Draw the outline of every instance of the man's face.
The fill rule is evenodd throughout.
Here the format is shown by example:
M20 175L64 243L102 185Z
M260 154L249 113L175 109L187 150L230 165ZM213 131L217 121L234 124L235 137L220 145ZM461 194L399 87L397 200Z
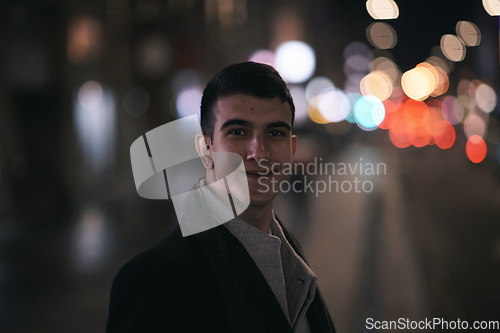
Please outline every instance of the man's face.
M212 144L209 149L210 156L215 152L228 152L237 153L242 157L247 175L251 206L260 207L270 204L279 191L279 184L288 179L289 175L283 174L282 170L293 161L293 155L295 151L297 138L291 132L291 107L287 102L283 102L278 98L261 98L243 94L236 94L229 97L219 99L214 107L215 124Z

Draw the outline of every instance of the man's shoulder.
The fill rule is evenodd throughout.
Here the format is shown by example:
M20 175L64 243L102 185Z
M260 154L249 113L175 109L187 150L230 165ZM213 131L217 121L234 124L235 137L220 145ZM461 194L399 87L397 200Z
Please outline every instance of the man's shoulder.
M121 268L114 280L111 291L108 325L108 332L132 332L171 331L201 332L204 325L208 327L216 327L228 321L223 310L224 306L221 294L215 276L203 250L199 247L199 243L193 236L183 237L178 226L176 228L151 247L134 257ZM199 318L198 322L193 322L191 318ZM220 332L227 332L225 328Z
M144 251L138 254L131 259L128 263L133 265L140 264L146 264L160 270L167 269L174 270L179 266L189 264L193 264L198 261L203 260L203 254L201 249L193 237L183 237L179 225L160 240Z

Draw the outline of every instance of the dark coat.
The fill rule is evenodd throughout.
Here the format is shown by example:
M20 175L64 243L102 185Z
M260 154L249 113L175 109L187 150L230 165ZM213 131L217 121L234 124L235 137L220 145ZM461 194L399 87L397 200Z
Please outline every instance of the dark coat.
M222 225L207 231L183 238L179 226L149 249L135 257L123 266L114 280L112 287L106 333L135 332L139 333L160 332L234 332L238 333L293 332L279 304L266 280L242 244ZM336 332L318 288L306 315L312 332ZM297 254L303 258L297 243L282 225L285 235Z

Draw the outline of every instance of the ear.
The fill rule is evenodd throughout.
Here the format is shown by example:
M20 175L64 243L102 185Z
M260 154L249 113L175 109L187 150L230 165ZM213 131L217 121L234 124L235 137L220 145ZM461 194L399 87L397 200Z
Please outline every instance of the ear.
M208 170L213 170L214 166L211 154L211 141L209 137L204 135L198 134L195 138L195 145L197 152L201 159L203 163L205 168Z
M292 141L292 155L294 155L297 147L297 137L296 135L292 135L291 137Z

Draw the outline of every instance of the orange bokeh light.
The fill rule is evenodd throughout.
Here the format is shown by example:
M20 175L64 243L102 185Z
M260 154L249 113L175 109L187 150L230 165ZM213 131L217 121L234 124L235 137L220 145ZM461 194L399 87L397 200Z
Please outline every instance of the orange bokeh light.
M411 142L413 146L418 147L423 147L430 144L432 137L431 132L426 123L425 125L421 126L415 128Z
M404 103L403 110L404 116L410 126L415 127L419 127L425 125L427 122L429 115L428 106L423 102L410 99Z
M394 146L398 148L404 148L409 147L412 143L414 135L414 128L408 124L405 118L399 118L395 119L392 125L389 129L389 137Z
M426 124L427 128L429 134L431 138L429 144L430 145L434 145L435 141L433 135L433 131L435 124L441 120L442 120L442 118L438 111L432 107L428 105L429 117L428 116L427 126Z
M452 124L445 120L439 120L434 124L433 129L433 139L437 146L442 149L448 149L453 146L456 139L456 133L454 128Z
M468 140L466 144L466 153L471 162L475 163L479 163L483 161L486 156L487 151L487 147L485 142L483 138L478 135L472 135Z
M330 122L330 121L324 118L320 111L318 107L318 102L319 96L314 96L310 101L308 105L308 114L311 120L316 123L321 124L326 124Z
M430 96L435 97L445 94L448 90L449 86L449 80L448 76L444 70L442 68L435 66L434 68L438 74L438 83L436 87Z
M378 126L379 128L387 130L391 127L391 125L396 118L397 118L399 109L399 104L397 104L390 100L386 100L382 102L384 106L385 110L385 115L384 119Z

